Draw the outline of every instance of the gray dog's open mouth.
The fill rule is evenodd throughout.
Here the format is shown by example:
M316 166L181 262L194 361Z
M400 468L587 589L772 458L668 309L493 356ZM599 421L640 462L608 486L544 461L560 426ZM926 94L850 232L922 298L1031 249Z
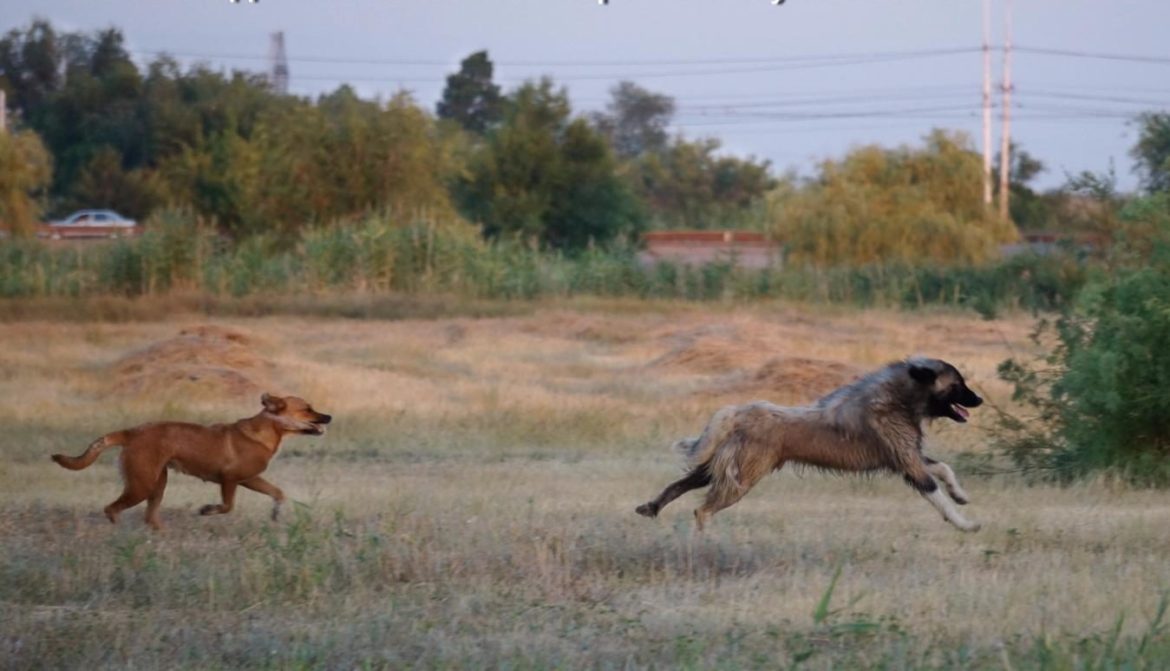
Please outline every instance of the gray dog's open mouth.
M954 414L954 420L961 422L966 422L970 415L969 411L964 407L956 403L952 403L951 409Z

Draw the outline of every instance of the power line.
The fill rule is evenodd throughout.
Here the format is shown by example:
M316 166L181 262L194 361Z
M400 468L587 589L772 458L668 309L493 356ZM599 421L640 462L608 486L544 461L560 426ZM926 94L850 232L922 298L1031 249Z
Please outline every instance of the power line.
M905 128L923 129L924 124L922 119L910 118L906 119L890 118L874 120L874 123L831 123L827 125L808 125L804 123L778 124L768 124L764 122L757 122L753 124L739 124L717 130L720 137L797 134L828 132L836 133ZM1042 122L1047 123L1089 123L1113 125L1117 122L1112 119L1092 117L1063 116L1053 114L1041 116L1016 116L1012 121L1022 123ZM962 115L944 115L931 118L933 120L952 122L978 122L978 112L974 108L970 114ZM689 124L678 124L677 127L684 130L692 128ZM700 131L711 126L694 126Z
M798 56L767 56L719 57L695 59L591 60L498 60L493 63L498 67L599 67L682 66L792 64L803 64L839 61L880 61L890 59L914 58L982 52L982 46L948 47L901 51L829 53ZM1016 52L1039 55L1158 64L1170 64L1170 56L1116 53L1046 47L1012 46ZM342 57L312 55L288 58L290 62L415 67L452 67L456 64L450 60ZM135 49L132 53L183 58L222 60L267 61L269 56L256 54L176 51L161 49ZM991 45L998 49L1002 45Z
M947 106L900 108L881 110L834 111L814 111L802 113L752 113L725 115L726 120L694 121L685 122L685 125L737 125L745 123L758 123L762 121L791 121L889 117L906 118L920 117L927 118L938 113L963 111L972 112L975 108L970 105L951 105Z
M799 64L828 62L840 60L861 61L928 57L977 52L978 47L951 47L916 50L873 52L852 52L798 56L768 57L739 57L696 59L625 60L543 61L514 61L504 60L492 61L496 67L598 67L745 65L750 64ZM401 66L408 67L451 67L456 64L448 60L394 59L358 58L323 56L301 56L288 58L290 62ZM200 52L180 52L156 49L137 49L131 53L202 59L267 61L266 55Z
M1154 64L1170 64L1170 57L1128 54L1107 53L1065 49L1037 47L1030 47L1012 46L1016 51L1033 54L1091 59L1149 63Z
M1160 100L1114 96L1106 96L1060 92L1043 89L1026 89L1022 92L1025 97L1035 96L1061 99L1116 103L1134 105L1170 107L1170 100Z
M856 65L867 65L934 57L947 54L919 54L915 55L888 56L879 59L857 60L837 60L754 67L642 72L626 72L597 74L557 75L556 81L610 80L713 76L733 74L747 74L799 70ZM347 75L297 75L297 80L316 81L344 81L395 83L424 83L439 84L443 81L441 77L407 77L380 75L376 76L357 76ZM496 78L502 82L521 82L530 80L530 77L508 77ZM297 61L291 57L288 61Z
M682 104L677 106L679 110L695 111L700 110L721 110L730 108L739 109L781 107L795 107L830 104L847 105L885 101L902 101L957 98L971 98L972 94L967 87L952 87L946 91L913 93L894 90L886 92L876 92L834 95L819 97L802 97L798 95L783 99L773 99L755 102L734 103Z
M811 99L819 102L844 101L848 98L871 101L879 99L911 99L976 96L970 84L952 84L914 87L828 90L771 91L767 93L715 93L703 95L672 96L678 109L690 108L740 106L748 107L757 106L803 104ZM1069 89L1051 88L1036 89L1032 88L1017 89L1017 93L1025 96L1046 95L1057 97L1074 97L1111 102L1129 102L1154 106L1170 105L1170 99L1135 98L1119 96L1091 94L1095 91L1111 93L1132 93L1158 95L1170 95L1170 89L1134 87L1096 86L1088 85ZM573 96L573 101L577 103L608 103L612 98L584 97Z

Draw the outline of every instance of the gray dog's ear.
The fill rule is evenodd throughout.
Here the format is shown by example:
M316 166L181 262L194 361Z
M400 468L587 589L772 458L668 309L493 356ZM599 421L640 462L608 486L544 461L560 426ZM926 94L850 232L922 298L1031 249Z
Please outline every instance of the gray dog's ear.
M938 376L937 372L931 368L910 363L909 368L909 376L919 383L927 385L934 383Z

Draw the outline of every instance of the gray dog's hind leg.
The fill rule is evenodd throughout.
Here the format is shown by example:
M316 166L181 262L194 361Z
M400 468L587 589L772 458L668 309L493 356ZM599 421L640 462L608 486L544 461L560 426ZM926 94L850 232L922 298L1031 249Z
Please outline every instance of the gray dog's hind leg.
M635 508L638 514L651 518L656 517L659 511L669 503L687 492L710 484L711 478L706 463L695 468L684 477L667 486L657 498Z

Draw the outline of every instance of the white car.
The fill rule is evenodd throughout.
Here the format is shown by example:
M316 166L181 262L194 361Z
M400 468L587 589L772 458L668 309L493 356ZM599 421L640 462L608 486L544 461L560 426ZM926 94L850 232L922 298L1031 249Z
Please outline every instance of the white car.
M110 238L129 237L137 234L137 222L126 218L111 210L80 210L61 220L48 223L39 233L40 237L47 237L53 239L92 237Z

